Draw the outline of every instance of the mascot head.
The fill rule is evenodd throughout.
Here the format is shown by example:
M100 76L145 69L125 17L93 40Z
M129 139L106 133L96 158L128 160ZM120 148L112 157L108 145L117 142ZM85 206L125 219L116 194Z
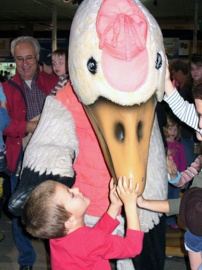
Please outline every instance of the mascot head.
M69 71L72 84L75 91L78 97L83 104L100 142L107 164L114 179L124 175L135 180L135 183L140 183L140 193L143 192L146 181L146 172L151 131L153 124L156 100L161 101L164 90L164 83L166 63L166 59L161 31L157 23L153 17L139 0L84 0L79 7L75 15L72 25L70 37L69 52Z

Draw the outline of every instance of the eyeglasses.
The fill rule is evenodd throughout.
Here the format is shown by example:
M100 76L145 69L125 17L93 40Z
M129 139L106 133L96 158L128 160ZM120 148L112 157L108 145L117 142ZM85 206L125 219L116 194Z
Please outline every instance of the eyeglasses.
M15 59L16 63L20 63L19 64L23 62L24 61L28 62L26 63L30 63L34 62L34 61L36 58L36 56L33 56L29 55L25 57L24 58L20 56L15 57Z

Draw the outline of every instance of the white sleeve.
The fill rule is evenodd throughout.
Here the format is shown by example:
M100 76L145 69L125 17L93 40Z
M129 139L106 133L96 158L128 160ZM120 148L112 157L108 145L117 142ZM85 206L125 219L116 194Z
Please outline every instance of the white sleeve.
M169 106L172 110L175 115L182 121L194 129L202 135L202 129L201 129L198 127L199 117L194 104L191 104L183 99L180 95L178 91L175 88L175 90L168 98L165 94L164 96L164 100Z

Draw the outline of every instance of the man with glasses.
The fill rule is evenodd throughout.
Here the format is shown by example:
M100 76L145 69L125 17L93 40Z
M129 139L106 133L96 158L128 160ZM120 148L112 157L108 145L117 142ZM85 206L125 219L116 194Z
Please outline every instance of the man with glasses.
M8 112L11 120L10 124L5 131L7 152L6 156L7 158L7 167L6 172L10 175L11 185L11 192L13 193L17 185L20 165L23 155L23 138L25 138L28 133L33 133L39 120L31 120L41 113L46 97L55 86L57 84L58 80L57 76L44 73L39 70L39 65L38 65L40 50L40 46L37 40L32 37L24 36L25 37L20 37L12 41L11 46L11 53L14 58L16 65L16 75L10 80L3 83L3 88L6 96ZM20 266L19 270L31 270L37 256L36 255L31 243L31 238L24 231L18 218L14 217L13 220L13 234L15 242L19 252L18 262Z

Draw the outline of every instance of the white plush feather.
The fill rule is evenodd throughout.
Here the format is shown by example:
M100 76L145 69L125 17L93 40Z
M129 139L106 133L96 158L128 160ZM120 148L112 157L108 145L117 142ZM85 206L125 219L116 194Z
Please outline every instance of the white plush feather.
M155 118L151 136L150 143L149 155L148 159L147 174L146 185L143 194L144 199L163 200L167 199L167 189L168 185L167 180L167 169L165 152L163 143L158 123L156 116ZM147 232L159 223L159 217L163 215L160 213L150 211L143 209L139 209L139 216L140 220L141 228L144 232Z
M78 142L76 134L75 129L74 121L70 112L65 109L67 108L52 96L48 96L46 100L42 114L38 125L33 135L26 148L25 155L23 160L22 171L24 167L28 167L41 175L46 171L47 174L60 175L61 177L66 176L73 177L74 173L72 166L72 161L78 154Z

